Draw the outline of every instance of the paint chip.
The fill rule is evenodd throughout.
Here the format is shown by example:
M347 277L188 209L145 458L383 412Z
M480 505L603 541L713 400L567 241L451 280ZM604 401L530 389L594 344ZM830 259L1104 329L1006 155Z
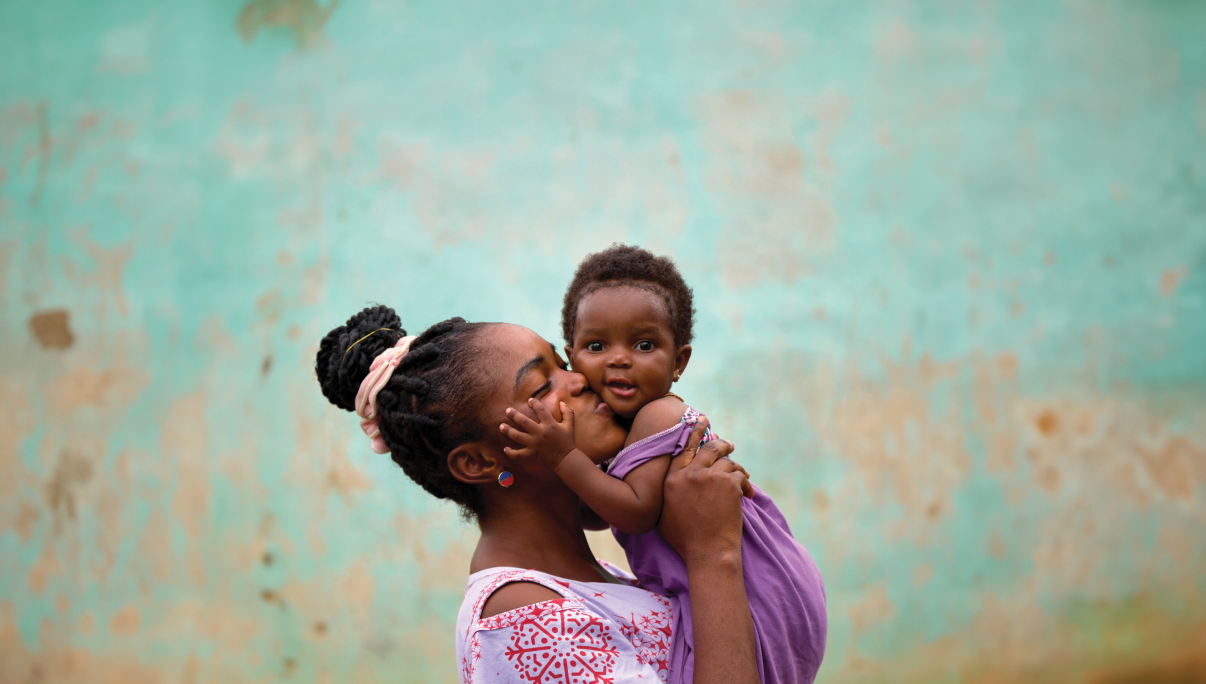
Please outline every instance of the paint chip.
M40 346L46 349L62 350L71 347L74 341L74 337L69 326L69 315L66 309L53 309L35 313L29 320L30 327Z
M1183 280L1187 276L1188 269L1183 267L1182 268L1170 269L1163 272L1159 280L1159 285L1160 293L1165 297L1170 297L1174 295Z
M339 0L328 3L325 7L321 6L314 0L253 0L244 5L236 23L238 31L245 42L251 42L262 29L276 27L286 28L291 32L296 46L304 50L317 46L321 41L324 28L331 15L338 5Z
M1052 411L1048 410L1042 412L1036 419L1036 426L1041 434L1047 437L1051 437L1059 429L1059 424L1057 416Z
M130 605L123 608L114 613L109 622L109 629L112 634L117 635L128 635L132 634L138 630L140 626L141 618L139 611L135 606Z

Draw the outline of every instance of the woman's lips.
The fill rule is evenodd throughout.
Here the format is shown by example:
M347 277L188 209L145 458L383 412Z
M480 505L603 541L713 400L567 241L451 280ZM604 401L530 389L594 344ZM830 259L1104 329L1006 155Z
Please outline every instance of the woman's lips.
M598 405L595 407L594 412L601 415L609 416L613 415L613 412L609 406L604 402L600 398Z

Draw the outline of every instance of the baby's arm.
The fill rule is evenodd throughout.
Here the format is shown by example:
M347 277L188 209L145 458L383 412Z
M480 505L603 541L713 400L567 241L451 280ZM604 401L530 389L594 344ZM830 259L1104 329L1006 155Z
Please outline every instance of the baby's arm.
M622 481L601 471L582 451L572 447L573 413L562 404L563 422L559 424L539 402L530 402L537 413L536 421L510 409L507 413L520 429L504 424L500 426L504 434L526 447L518 450L506 448L508 455L518 457L534 455L554 469L560 478L597 514L620 531L631 534L640 534L652 530L660 517L663 481L669 466L669 455L655 458L635 469ZM629 436L628 444L673 426L686 408L678 401L677 417L668 420L674 409L663 404L667 398L650 403L638 413ZM655 426L664 422L665 426L654 430Z
M603 472L581 452L569 454L557 468L558 475L587 505L615 528L628 534L644 534L655 528L661 513L663 484L670 462L670 454L653 458L637 467L620 480ZM625 445L627 446L672 427L680 421L687 406L671 396L652 402L641 409L636 416Z

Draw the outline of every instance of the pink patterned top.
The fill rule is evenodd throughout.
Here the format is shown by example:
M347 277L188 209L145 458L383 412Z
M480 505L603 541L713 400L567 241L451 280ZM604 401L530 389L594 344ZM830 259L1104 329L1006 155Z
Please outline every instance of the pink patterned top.
M675 637L681 616L677 599L645 591L632 575L601 560L603 567L628 585L566 580L533 570L504 567L493 568L472 574L458 616L456 650L462 684L497 683L581 684L622 684L663 682L684 657L682 645L675 648ZM534 582L559 593L563 598L546 601L483 619L479 616L487 599L496 589L510 582Z

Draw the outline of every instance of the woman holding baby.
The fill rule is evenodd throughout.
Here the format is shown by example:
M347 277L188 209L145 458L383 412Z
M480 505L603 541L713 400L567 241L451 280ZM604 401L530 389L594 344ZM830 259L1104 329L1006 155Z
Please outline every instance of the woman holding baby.
M375 452L386 453L429 493L455 502L480 525L481 537L471 563L468 589L457 622L457 653L461 682L652 682L812 682L823 655L826 628L823 586L815 566L769 498L750 483L744 469L726 457L733 445L713 436L704 417L667 390L687 367L694 310L690 292L671 262L635 248L618 246L584 260L567 294L562 326L573 372L552 344L522 326L448 319L411 338L392 309L381 306L365 309L323 338L315 367L324 395L335 405L358 414ZM610 525L625 548L636 576L594 559L583 532Z

